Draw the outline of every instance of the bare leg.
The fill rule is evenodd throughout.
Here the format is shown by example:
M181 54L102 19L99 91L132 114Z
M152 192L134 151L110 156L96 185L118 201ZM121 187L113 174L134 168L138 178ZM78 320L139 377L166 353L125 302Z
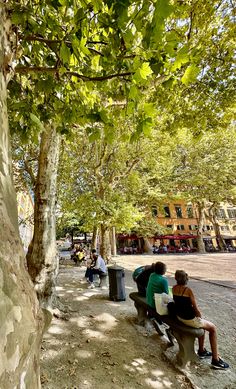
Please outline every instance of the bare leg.
M204 331L204 335L198 338L199 348L199 352L203 352L204 350L204 343L205 337L205 333Z
M217 339L217 335L216 328L214 324L206 320L203 328L207 331L209 332L209 339L211 347L212 353L212 358L216 360L218 360L218 352ZM199 347L200 349L200 344Z

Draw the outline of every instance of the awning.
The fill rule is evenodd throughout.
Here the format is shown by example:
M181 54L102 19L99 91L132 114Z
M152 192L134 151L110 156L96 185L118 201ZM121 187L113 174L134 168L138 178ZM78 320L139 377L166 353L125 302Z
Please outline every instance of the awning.
M124 240L129 239L136 240L141 239L135 234L118 234L117 237L119 240Z
M236 236L222 235L220 236L224 239L232 240L236 240Z
M182 234L184 235L159 235L155 236L155 239L165 239L180 240L195 239L199 237L196 235L186 234Z

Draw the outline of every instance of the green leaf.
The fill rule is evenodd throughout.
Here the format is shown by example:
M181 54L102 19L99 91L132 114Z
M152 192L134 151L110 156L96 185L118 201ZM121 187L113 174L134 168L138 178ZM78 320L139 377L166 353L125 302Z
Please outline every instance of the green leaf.
M156 113L156 109L154 104L152 103L145 103L143 108L145 113L146 114L150 117L154 116Z
M97 128L90 128L89 141L89 142L93 142L99 139L100 139L101 133L100 135L100 130Z
M64 42L63 42L60 49L60 56L62 60L62 61L64 64L68 64L70 62L70 58L71 54L70 50Z
M101 120L105 123L109 123L109 119L107 115L107 112L105 110L101 110L100 112L100 116Z
M137 97L139 93L138 94L138 90L137 87L134 85L132 85L129 92L129 98L135 100Z
M23 23L26 17L25 13L19 10L17 10L13 12L11 16L11 20L12 24L16 24L15 25Z
M131 102L128 103L127 108L127 114L129 115L133 113L135 109L135 103L131 101Z
M150 76L153 72L148 62L144 62L139 70L140 70L140 74L142 78L146 80L148 76Z
M31 120L36 126L39 130L44 130L44 126L43 125L37 116L32 113L30 113L30 118Z
M95 55L92 59L91 63L92 67L91 65L92 69L95 69L93 70L97 71L101 70L101 66L99 65L100 59L100 55Z
M182 66L183 65L189 62L189 49L187 45L183 47L182 47L177 54L176 59L171 68L172 71L176 71L176 70L181 68Z
M173 10L173 6L171 5L170 4L169 0L159 0L157 1L156 10L157 14L159 19L164 19L168 17L172 12Z
M145 136L150 136L151 134L153 125L152 118L149 117L145 119L142 123L142 131Z
M198 67L194 64L188 66L182 78L181 77L181 82L186 85L188 85L196 81L198 75L200 71Z

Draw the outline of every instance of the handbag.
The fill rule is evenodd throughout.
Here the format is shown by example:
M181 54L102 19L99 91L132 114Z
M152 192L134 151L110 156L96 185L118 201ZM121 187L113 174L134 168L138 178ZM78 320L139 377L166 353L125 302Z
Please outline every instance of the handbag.
M173 301L173 298L169 295L165 293L160 294L156 293L154 294L155 304L156 310L158 314L162 316L163 315L168 315L168 303Z

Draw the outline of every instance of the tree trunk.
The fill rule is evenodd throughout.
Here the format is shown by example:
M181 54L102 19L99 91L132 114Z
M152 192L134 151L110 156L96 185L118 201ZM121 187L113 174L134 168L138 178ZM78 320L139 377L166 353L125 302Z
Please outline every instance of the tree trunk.
M60 136L56 131L54 127L50 126L47 130L42 133L41 138L38 173L36 182L35 197L34 226L34 235L27 254L27 260L28 270L33 281L41 305L45 307L52 306L52 300L54 296L55 282L58 270L58 257L56 247L56 223L55 219L56 193L57 176L60 142Z
M144 238L144 251L149 254L153 254L153 251L152 246L149 241L148 238Z
M109 262L111 258L111 248L110 237L109 228L105 226L103 225L105 224L101 224L101 238L100 253L103 258L109 263Z
M8 126L7 103L7 71L9 63L10 46L9 44L10 24L7 18L5 6L1 0L0 7L0 221L0 293L1 308L0 323L0 387L5 389L20 388L40 388L39 355L40 345L42 336L43 318L30 278L25 266L25 256L19 235L16 198L12 177L12 164L10 152L10 139Z
M215 234L217 239L217 243L220 250L222 251L226 250L226 246L224 241L221 235L220 227L219 223L217 219L216 213L216 209L215 206L213 206L209 208L209 212L208 215L207 215L213 226Z
M92 239L91 246L92 249L97 249L98 232L98 227L96 226L94 226L93 229Z
M112 227L110 232L111 240L110 238L111 242L111 254L114 256L118 255L117 254L116 236L116 231L115 227Z
M197 241L199 253L206 253L205 244L204 245L203 235L204 217L204 205L199 203L198 204L198 212L199 216L198 229L198 236Z

